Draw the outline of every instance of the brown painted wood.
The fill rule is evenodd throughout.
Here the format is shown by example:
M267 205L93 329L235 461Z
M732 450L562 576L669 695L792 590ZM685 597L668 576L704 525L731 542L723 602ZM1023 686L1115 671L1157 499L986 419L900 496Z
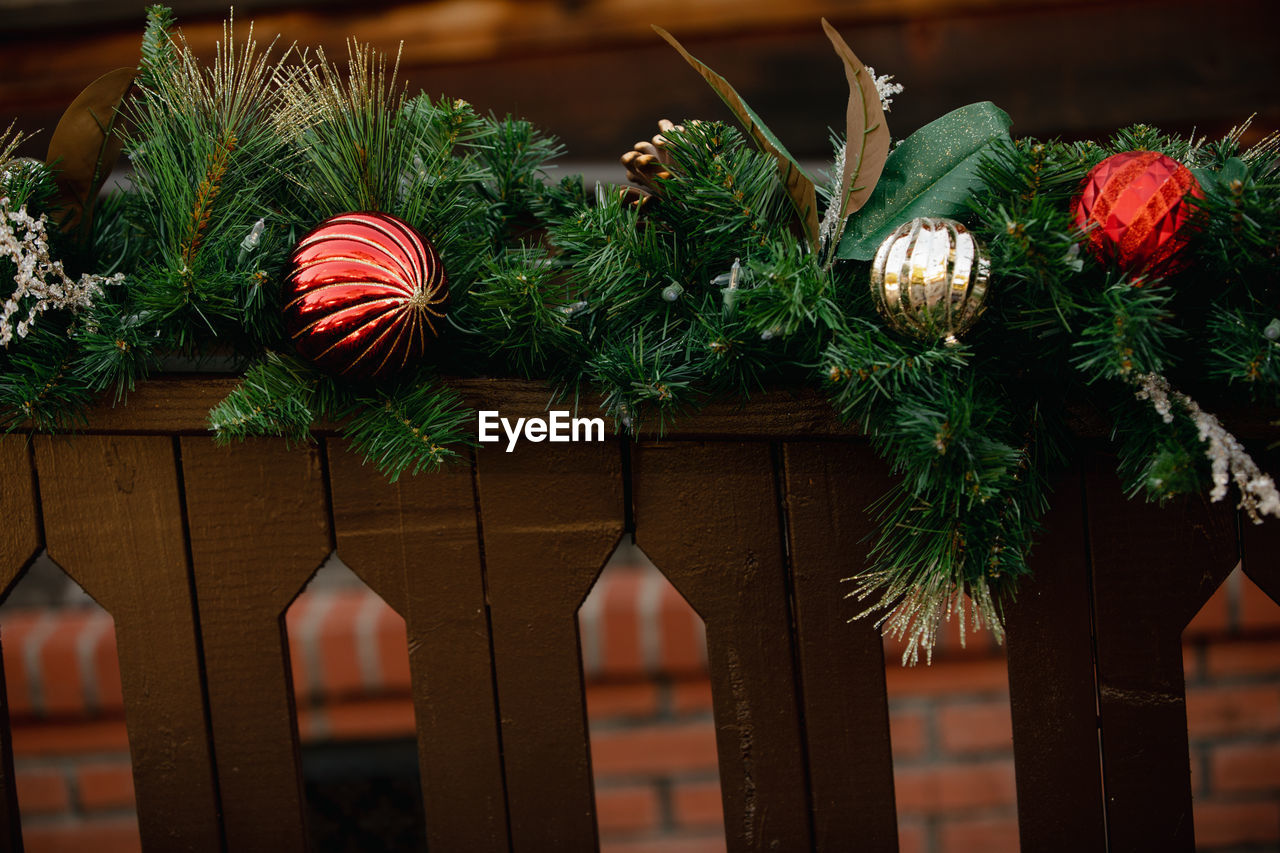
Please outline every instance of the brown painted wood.
M1106 850L1093 649L1088 542L1084 516L1082 474L1076 471L1062 478L1053 491L1051 507L1044 519L1044 532L1031 554L1032 577L1018 584L1016 599L1005 606L1009 678L1021 850L1072 853Z
M88 436L71 439L38 437L34 445L49 556L113 616L131 754L141 839L145 849L168 851L216 851L221 849L215 779L205 711L191 584L185 545L174 442L164 437Z
M856 428L838 422L828 401L816 388L793 391L777 391L753 396L749 408L735 400L721 401L669 423L665 434L670 437L769 437L777 435L814 435L857 436ZM104 404L91 408L85 433L104 433L208 435L208 411L239 385L239 378L221 377L159 377L142 384L129 398L128 404L114 407ZM455 378L447 380L472 409L498 409L507 418L543 416L549 407L553 392L545 382L515 379ZM579 417L599 417L599 397L588 396L579 409ZM335 424L320 422L313 431L318 435L331 435L337 432ZM617 435L612 419L605 418L606 435ZM505 444L486 446L501 452ZM572 410L571 402L554 407Z
M729 851L775 850L802 851L812 847L803 734L801 730L782 532L771 449L766 443L670 443L638 445L633 451L636 541L705 621L727 842Z
M623 531L621 456L617 442L587 445L523 444L510 454L501 451L480 453L477 469L494 658L513 850L519 853L594 851L598 847L578 630L577 611Z
M1087 515L1092 558L1100 717L1109 842L1112 850L1191 851L1194 847L1181 631L1238 561L1235 512L1227 501L1209 505L1200 496L1160 506L1126 498L1114 472L1114 459L1093 459L1086 475Z
M16 582L43 546L42 533L38 520L35 482L28 439L24 435L0 435L0 517L5 521L0 526L0 603L4 600Z
M429 847L433 850L506 851L509 845L501 755L471 462L450 466L432 475L405 476L393 484L358 454L328 444L328 451L337 551L346 564L405 618L417 731L419 762Z
M1255 524L1242 513L1242 547L1243 569L1246 575L1276 603L1280 606L1280 520L1268 517L1262 524Z
M887 492L891 484L886 465L863 443L790 443L783 444L787 517L792 578L816 849L820 851L897 851L898 841L883 646L880 632L868 618L849 623L860 607L843 596L849 589L841 582L867 565L873 519L866 508Z
M22 436L9 435L0 437L0 518L5 520L0 526L0 603L5 598L42 546L31 457L27 440ZM3 665L3 654L0 648L0 849L9 853L20 853L23 848L19 807L16 793L11 730Z
M185 377L181 376L160 376L140 383L123 404L111 405L109 399L105 399L91 410L85 432L179 435L184 434L209 435L208 415L210 409L221 401L241 383L238 377L216 376Z
M649 429L642 437L652 439L789 439L798 440L860 437L858 428L840 422L824 392L817 388L773 389L753 395L749 401L723 399L669 421L662 436ZM85 434L115 434L208 435L208 412L240 383L238 378L223 376L159 376L140 385L125 405L113 407L104 401L90 410ZM553 390L543 381L504 378L456 377L444 381L460 393L469 409L497 409L508 418L542 416L551 406ZM1219 413L1229 428L1240 438L1275 440L1274 410L1252 408ZM1077 436L1104 437L1109 428L1105 415L1083 404L1070 411L1070 427ZM599 397L585 395L577 413L580 417L600 416ZM319 421L312 430L318 436L337 434L339 425ZM605 418L606 436L617 436L614 422ZM555 408L572 410L571 402L556 404ZM500 451L506 446L495 444L481 447Z
M332 549L318 447L288 449L282 440L253 440L231 447L219 447L206 437L180 438L192 558L203 636L210 713L228 850L305 853L306 834L299 764L297 725L284 620L284 612Z

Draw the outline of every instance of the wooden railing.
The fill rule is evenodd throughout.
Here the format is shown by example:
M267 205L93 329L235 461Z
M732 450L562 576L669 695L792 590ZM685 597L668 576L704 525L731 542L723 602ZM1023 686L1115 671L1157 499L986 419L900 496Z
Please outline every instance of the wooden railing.
M513 453L487 447L466 464L391 484L325 430L305 448L265 439L221 449L205 433L205 412L232 387L229 379L186 379L149 383L122 409L100 408L74 438L12 435L0 440L0 588L6 592L42 547L114 617L142 840L146 851L303 851L307 848L296 720L283 618L287 608L332 549L406 620L427 835L432 851L594 851L597 837L576 612L615 545L628 532L705 620L727 838L729 850L896 850L897 838L882 642L873 625L854 621L841 581L865 561L871 522L864 509L885 491L888 474L860 437L836 424L819 396L773 394L681 419L661 441L520 445ZM1034 560L1035 576L1007 609L1009 670L1021 843L1027 851L1189 850L1194 847L1180 632L1237 562L1274 599L1280 598L1280 527L1241 525L1230 505L1191 500L1162 509L1124 498L1107 457L1095 454L1059 483ZM473 380L456 383L475 405L518 415L542 411L548 393L530 383ZM7 713L0 721L0 836L7 850L22 849Z

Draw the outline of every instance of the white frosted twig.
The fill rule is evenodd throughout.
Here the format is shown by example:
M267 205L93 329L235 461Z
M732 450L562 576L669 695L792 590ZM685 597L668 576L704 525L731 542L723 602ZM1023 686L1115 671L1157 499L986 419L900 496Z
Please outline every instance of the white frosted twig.
M874 68L866 65L866 72L873 81L880 99L882 108L887 112L891 110L891 105L893 97L904 92L903 84L893 82L893 75L876 75Z
M11 210L9 197L0 197L0 257L7 257L15 266L14 287L0 310L0 346L8 347L16 336L22 339L28 335L38 316L52 309L69 309L75 311L90 307L103 286L122 282L125 275L104 276L85 274L76 282L68 278L60 261L54 261L50 256L46 230L48 218L43 214L38 218L31 217L25 206L16 211Z
M1226 497L1230 485L1233 481L1241 494L1239 508L1244 509L1254 523L1261 523L1263 515L1280 518L1280 496L1273 478L1261 471L1236 437L1225 429L1216 416L1201 409L1194 399L1172 388L1166 378L1153 372L1135 377L1135 396L1141 400L1148 400L1166 423L1173 421L1172 406L1175 402L1184 409L1197 428L1199 440L1206 444L1205 455L1210 461L1213 484L1210 494L1211 501L1219 501Z

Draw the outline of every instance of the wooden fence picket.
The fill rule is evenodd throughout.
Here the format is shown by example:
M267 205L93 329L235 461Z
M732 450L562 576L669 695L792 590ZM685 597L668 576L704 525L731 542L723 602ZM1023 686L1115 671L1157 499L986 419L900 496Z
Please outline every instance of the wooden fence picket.
M201 436L180 439L192 557L201 622L210 714L228 851L264 850L273 853L306 853L306 825L301 781L297 723L284 618L285 611L332 549L318 447L289 449L282 441L262 439L224 448Z
M843 597L850 587L842 581L867 564L874 518L866 509L887 491L890 483L886 465L862 442L793 442L782 445L798 652L800 659L816 851L897 851L898 837L882 636L871 620L847 622L863 605Z
M784 555L785 550L771 448L767 443L674 442L638 445L633 452L636 542L705 621L726 836L729 851L811 849L812 837Z
M86 436L70 440L40 436L34 443L46 539L50 557L113 617L132 761L139 828L143 845L150 851L219 851L222 845L193 605L173 439L161 436Z
M470 459L427 476L406 476L393 483L356 453L327 443L338 556L405 619L428 847L433 850L507 851L508 839L499 728L495 698L473 476Z
M1114 471L1114 460L1095 458L1085 474L1096 633L1096 657L1108 838L1112 850L1192 851L1194 847L1189 756L1181 632L1239 560L1235 511L1229 503L1209 504L1199 495L1160 506L1127 498Z
M1020 842L1022 850L1067 853L1106 849L1092 631L1092 603L1089 584L1089 560L1080 471L1063 477L1053 491L1053 503L1044 520L1045 531L1031 555L1032 577L1020 581L1016 599L1005 607L1008 654L1008 669Z
M43 545L39 522L31 455L28 443L22 436L0 436L0 517L4 520L0 527L0 602L4 599ZM0 648L0 849L12 853L18 853L23 849L21 823L15 782L9 704L4 673L2 648Z
M624 522L620 448L617 442L586 445L525 444L509 454L493 449L479 454L477 471L497 691L502 723L502 743L513 850L520 853L595 851L598 845L577 611L622 535Z
M846 620L861 609L840 581L867 564L875 520L866 510L889 486L888 472L864 441L833 421L825 401L769 397L750 419L724 406L689 420L659 441L490 448L445 471L392 483L324 432L306 449L264 439L220 449L205 435L203 414L226 383L173 380L168 390L140 391L135 415L96 409L85 435L0 439L0 601L42 548L114 617L142 843L147 853L260 850L305 853L309 840L284 613L333 548L405 620L428 847L443 850L589 853L599 848L577 612L631 520L637 543L705 622L726 842L728 850L894 851L898 843L883 645L873 624ZM1273 599L1280 599L1280 525L1243 523L1230 503L1191 498L1161 508L1125 497L1108 458L1090 451L1058 485L1026 580L1006 607L1009 682L1020 841L1025 851L1193 850L1182 631L1237 563ZM7 697L0 680L0 852L23 850ZM478 400L511 396L523 407L542 406L542 391L524 384L472 379L463 390Z

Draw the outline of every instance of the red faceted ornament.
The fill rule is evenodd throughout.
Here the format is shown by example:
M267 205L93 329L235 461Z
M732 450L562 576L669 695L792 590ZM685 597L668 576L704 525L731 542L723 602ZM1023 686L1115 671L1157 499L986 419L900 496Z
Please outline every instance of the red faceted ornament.
M1175 271L1186 262L1180 256L1188 241L1187 221L1192 217L1188 195L1203 197L1198 184L1188 168L1166 156L1150 150L1116 154L1105 159L1089 172L1081 195L1075 201L1073 209L1077 228L1090 228L1088 246L1096 258L1103 262L1113 262L1129 272L1169 273Z
M292 254L282 296L284 327L301 355L326 371L349 378L379 378L400 370L423 355L429 334L438 334L434 321L441 319L448 296L446 275L436 250L408 224L395 217L380 213L346 213L326 220L300 240Z

